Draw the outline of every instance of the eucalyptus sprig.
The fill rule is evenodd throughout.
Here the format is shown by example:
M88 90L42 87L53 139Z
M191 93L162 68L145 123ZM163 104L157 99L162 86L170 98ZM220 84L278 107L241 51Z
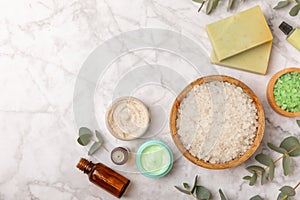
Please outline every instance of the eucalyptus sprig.
M279 1L277 5L273 8L277 10L278 9L279 9L289 6L290 4L294 4L292 8L291 8L289 12L290 16L297 16L300 10L300 0L286 0L282 1Z
M275 7L273 9L277 10L288 6L292 4L293 4L289 12L290 16L297 16L300 10L300 0L282 0L284 1L279 1ZM206 5L206 14L210 14L214 9L216 9L219 4L219 1L221 0L193 0L194 2L199 3L200 3L200 8L199 6L198 12L200 12L204 5L205 3ZM233 6L237 0L228 0L227 7L227 11L231 10L233 7ZM242 2L246 0L241 0Z
M211 192L206 188L204 186L198 185L198 176L196 176L194 180L193 186L191 188L189 184L185 182L181 185L183 185L183 188L176 186L174 186L177 190L185 194L190 195L196 200L210 200L212 196ZM226 196L221 189L219 189L219 193L220 197L221 200L229 200ZM258 195L251 197L250 200L263 200L263 198Z
M213 10L217 8L218 5L220 0L193 0L193 1L201 4L198 10L199 13L204 5L205 3L206 5L206 14L210 14ZM232 9L235 1L237 0L228 0L227 9L228 11ZM246 0L242 0L240 1L244 1Z
M284 186L278 190L280 190L279 196L278 194L277 200L291 200L290 196L291 197L292 197L296 195L296 189L300 186L300 182L298 182L298 184L294 187L288 186Z
M97 140L96 142L93 138L93 132L91 130L85 127L81 127L79 130L79 136L77 140L78 143L83 146L87 146L91 141L95 141L94 142L91 146L88 152L88 155L91 155L97 151L101 146L103 142L102 136L101 135L99 131L95 130L95 133Z
M284 174L285 176L289 174L290 170L291 162L291 157L295 157L300 156L300 145L299 141L296 137L292 136L285 138L281 143L279 147L271 143L267 144L270 149L282 154L282 155L275 160L274 160L269 156L265 154L261 153L255 156L256 161L257 161L266 167L255 165L248 166L246 169L247 170L251 173L252 173L252 176L247 176L243 177L244 180L248 180L249 181L249 185L252 186L256 183L258 176L261 175L261 182L262 186L268 179L271 181L274 179L274 175L276 163L280 161L282 158L282 163Z
M184 182L183 185L184 189L180 187L176 186L174 186L177 190L185 194L193 196L196 200L209 200L211 198L211 194L209 190L203 186L199 185L198 184L198 176L196 176L194 180L193 186L191 188L190 185L188 183Z

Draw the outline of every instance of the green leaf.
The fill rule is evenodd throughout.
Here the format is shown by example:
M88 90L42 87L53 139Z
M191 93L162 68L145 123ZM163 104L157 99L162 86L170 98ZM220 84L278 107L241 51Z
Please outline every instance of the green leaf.
M266 172L262 172L261 179L261 185L264 185L266 183L267 177L267 173Z
M103 139L101 133L99 131L95 130L95 133L98 140L98 142L103 143Z
M255 173L254 173L250 180L249 185L252 186L256 183L257 178L257 174Z
M251 180L251 176L244 176L243 179L246 180Z
M271 181L274 179L275 169L275 165L273 164L269 166L269 177Z
M263 198L261 196L257 195L252 197L251 196L250 200L263 200Z
M300 127L300 120L296 120L297 125ZM300 0L297 0L299 1L300 1Z
M291 163L290 156L289 155L285 155L283 158L282 163L285 177L287 174L288 176L289 170L290 172L290 167Z
M277 200L290 200L290 198L286 195L282 193L280 193L277 198Z
M300 4L298 4L293 7L292 8L289 13L291 17L292 16L297 16L300 10Z
M273 150L280 153L284 154L287 153L287 150L284 149L280 147L278 147L271 143L267 143L268 147Z
M209 200L211 198L211 194L209 190L206 188L202 186L196 186L196 196L198 199L205 200Z
M249 166L245 169L252 173L255 173L259 171L262 172L266 170L264 168L260 166L252 165L253 166Z
M296 137L292 136L285 138L280 145L281 148L283 148L289 152L290 152L289 155L293 157L300 156L300 145L299 141ZM296 148L298 149L295 149Z
M92 131L86 127L81 127L79 130L79 136L86 135L86 134L91 135L93 135Z
M185 190L177 186L174 186L177 190L183 193L190 195L191 194L190 191Z
M278 4L272 9L280 9L285 7L289 5L290 2L287 0L286 1L282 1L278 2Z
M196 177L195 177L193 186L191 192L193 194L196 188L198 176L196 174Z
M80 145L85 146L91 141L92 135L86 134L79 136L79 139L78 137L77 141Z
M206 9L206 14L210 14L213 9L214 1L215 0L207 0L208 2Z
M279 189L284 195L293 196L295 196L296 192L295 192L294 188L293 188L289 186L283 186L283 187Z
M219 0L213 0L213 9L214 9L218 6Z
M89 148L88 155L92 155L93 154L100 148L102 143L96 142L94 142L90 149Z
M227 200L226 196L225 195L221 189L219 189L219 192L221 200Z
M203 3L204 0L193 0L194 2L199 3Z
M231 10L235 0L229 0L228 2L227 11Z
M300 0L296 0L297 3L300 4Z
M185 189L189 189L190 187L188 183L183 183L183 185Z
M256 154L255 158L258 162L266 166L268 166L272 164L273 163L274 163L271 157L262 153L257 155Z

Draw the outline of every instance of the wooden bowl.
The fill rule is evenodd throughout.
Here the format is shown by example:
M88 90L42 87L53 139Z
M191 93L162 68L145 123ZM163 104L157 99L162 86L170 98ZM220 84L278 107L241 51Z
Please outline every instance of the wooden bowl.
M289 112L282 109L278 106L275 100L274 95L274 86L278 78L283 75L287 73L293 72L297 72L300 73L300 68L288 68L283 70L282 70L278 72L274 75L273 76L270 80L267 87L267 98L270 105L273 109L273 110L282 115L288 117L295 117L300 116L300 112Z
M238 165L242 163L248 159L256 150L259 146L263 137L265 125L265 121L263 108L258 98L250 88L242 82L238 80L228 76L220 75L211 75L213 76L208 76L200 78L191 83L179 94L174 103L171 111L170 118L170 128L173 140L177 147L184 156L189 160L195 164L202 167L210 169L221 169L230 168ZM220 164L214 164L201 160L196 157L192 156L188 150L184 147L177 132L176 124L178 109L181 102L186 95L194 86L204 84L202 83L211 82L216 81L228 82L237 86L241 87L246 94L251 98L252 98L257 110L258 122L258 126L255 139L250 149L246 151L244 155L228 162Z

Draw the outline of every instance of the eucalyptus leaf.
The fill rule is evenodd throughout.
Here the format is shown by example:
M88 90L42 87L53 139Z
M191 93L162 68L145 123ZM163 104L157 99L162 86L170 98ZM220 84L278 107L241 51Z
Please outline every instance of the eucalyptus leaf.
M296 0L297 3L300 4L300 0ZM300 123L300 122L299 121L299 123ZM299 126L300 126L300 125L299 124Z
M218 6L219 0L213 0L213 9L214 9Z
M251 176L244 176L243 179L246 180L251 180Z
M278 200L289 200L291 199L287 196L289 195L286 195L281 192L278 196L277 199Z
M88 155L92 155L93 154L100 148L102 143L96 142L94 142L92 146L90 148L88 152Z
M256 154L255 158L258 162L266 166L268 166L272 164L273 162L274 164L274 162L271 157L262 153L257 155Z
M87 134L92 136L93 134L93 133L89 128L85 127L81 127L79 130L79 136L84 135L86 135Z
M194 2L199 3L203 3L204 0L193 0Z
M98 140L98 142L103 143L103 139L101 133L99 131L95 130L95 133Z
M214 1L215 0L207 0L208 2L207 6L206 7L206 14L210 14L213 9Z
M284 1L277 2L279 3L272 9L280 9L285 7L289 5L290 3L290 1L288 0Z
M189 189L190 187L188 183L183 183L183 185L185 189Z
M292 16L297 16L300 10L300 4L298 4L293 7L292 8L289 13L291 17Z
M77 140L77 141L80 145L85 146L90 142L92 138L92 133L91 135L89 134L85 134L80 136L79 137Z
M264 170L264 172L262 172L261 179L261 185L264 185L266 182L267 178L267 174Z
M289 170L290 172L290 167L291 163L290 156L289 155L285 155L283 158L282 163L285 177L287 174L288 176Z
M251 165L253 166L249 166L245 169L252 173L255 173L259 171L262 172L266 170L263 168L263 167L255 165Z
M269 177L271 181L274 179L275 169L275 165L273 164L269 166Z
M268 147L273 150L280 153L284 154L287 153L287 150L284 149L280 147L278 147L271 143L267 143Z
M174 186L177 190L183 193L190 195L191 194L190 191L185 190L177 186Z
M300 120L296 120L297 125L300 127ZM297 1L300 1L300 0L299 0ZM300 3L300 2L297 2L299 3Z
M251 196L250 200L263 200L263 198L261 196L257 195L252 197Z
M295 192L294 188L293 188L290 186L283 186L283 187L279 189L283 194L290 196L295 196L296 192Z
M256 183L257 178L257 174L255 173L254 173L250 180L249 185L252 186Z
M205 200L209 200L211 198L211 194L209 190L206 188L202 186L196 186L196 196L198 199Z
M226 196L225 195L221 189L219 189L219 192L221 200L227 200Z
M300 156L300 145L299 141L296 137L292 136L286 138L281 142L280 147L285 149L285 150L289 152L289 155L293 157Z
M197 174L196 177L195 177L193 186L191 192L193 194L196 188L198 178Z
M231 10L233 6L235 0L229 0L228 2L227 11Z

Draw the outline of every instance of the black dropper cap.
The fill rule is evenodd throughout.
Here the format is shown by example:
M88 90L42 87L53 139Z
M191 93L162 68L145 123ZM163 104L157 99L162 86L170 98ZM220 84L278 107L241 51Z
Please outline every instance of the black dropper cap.
M280 25L279 28L285 35L289 35L293 29L293 27L288 24L287 23L283 21Z

